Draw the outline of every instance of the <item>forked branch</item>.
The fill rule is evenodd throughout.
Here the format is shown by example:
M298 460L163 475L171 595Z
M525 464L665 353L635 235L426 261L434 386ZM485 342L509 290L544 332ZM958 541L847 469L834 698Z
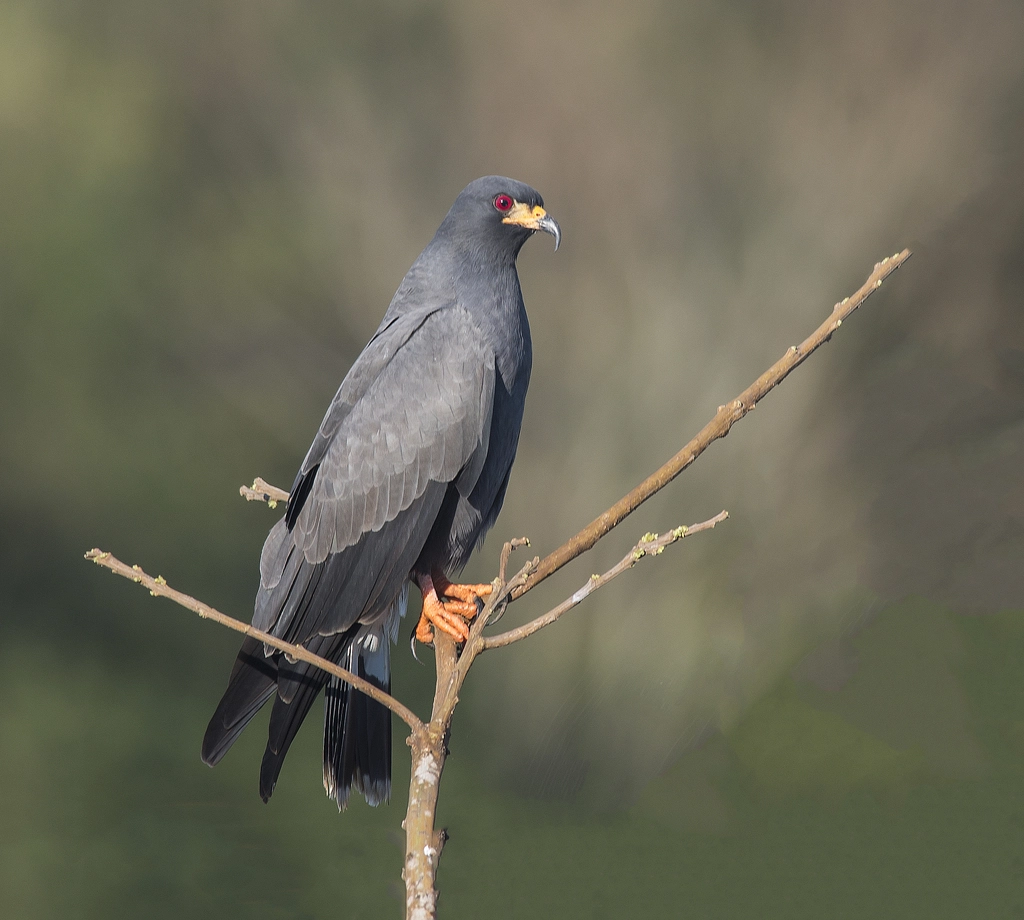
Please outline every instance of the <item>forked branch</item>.
M619 575L636 565L643 558L661 554L667 546L687 536L711 529L729 517L728 512L724 510L710 519L688 527L680 526L661 535L648 533L613 567L601 575L594 575L570 597L546 613L523 625L503 633L484 637L483 650L499 648L524 639L554 622L567 612L580 604L584 599Z
M201 615L316 666L345 681L385 705L409 725L412 768L408 806L404 827L406 831L405 883L407 917L425 920L436 916L435 873L446 833L434 829L438 789L447 753L446 740L458 696L472 662L484 650L503 647L539 631L646 556L660 554L666 546L688 535L712 528L728 516L725 511L703 523L657 535L647 533L613 569L591 579L563 603L522 626L497 635L483 636L484 628L498 618L510 602L522 596L561 567L589 549L647 499L659 491L691 464L712 442L727 435L731 427L823 343L882 284L883 280L910 257L909 249L879 262L865 284L852 296L836 304L829 318L798 346L794 346L734 400L720 407L713 419L668 462L564 544L542 560L533 559L506 583L506 569L511 549L529 542L518 539L504 545L496 587L482 612L471 624L469 637L460 655L450 638L439 632L435 637L436 687L430 722L425 723L393 697L362 678L306 650L232 618L187 595L170 588L162 578L152 578L136 566L129 566L94 548L86 557ZM252 486L239 489L244 498L267 502L272 508L289 494L257 478Z

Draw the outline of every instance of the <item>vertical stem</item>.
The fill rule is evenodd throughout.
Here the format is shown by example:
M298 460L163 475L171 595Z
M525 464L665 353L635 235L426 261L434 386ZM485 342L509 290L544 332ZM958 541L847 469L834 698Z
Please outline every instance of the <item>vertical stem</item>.
M434 884L438 862L446 837L444 830L436 830L434 826L440 779L447 754L446 741L452 713L457 699L459 673L454 642L446 635L437 630L434 637L435 657L437 675L431 723L412 733L408 742L412 750L412 760L408 808L404 826L406 833L406 851L403 875L406 886L406 920L435 920L437 892Z
M403 875L406 885L406 920L435 920L437 894L434 883L438 861L445 837L444 832L434 830L439 783L445 756L443 737L437 736L429 729L411 735L412 761L408 810L404 824L406 832L406 852Z

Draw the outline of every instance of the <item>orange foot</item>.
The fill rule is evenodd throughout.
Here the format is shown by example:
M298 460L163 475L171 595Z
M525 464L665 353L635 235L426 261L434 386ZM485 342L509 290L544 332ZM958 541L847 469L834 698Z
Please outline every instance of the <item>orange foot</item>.
M477 616L479 600L490 595L493 589L491 584L452 584L442 573L436 573L432 576L417 576L417 582L423 597L421 616L415 631L415 637L423 644L432 644L435 627L449 635L458 643L464 643L469 637L468 621Z

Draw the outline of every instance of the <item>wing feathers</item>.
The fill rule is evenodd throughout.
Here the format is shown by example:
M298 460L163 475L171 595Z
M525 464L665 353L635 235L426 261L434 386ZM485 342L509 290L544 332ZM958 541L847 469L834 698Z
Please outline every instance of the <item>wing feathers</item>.
M472 460L486 440L490 422L489 405L494 385L494 359L466 311L450 308L429 315L405 340L339 422L329 442L325 437L313 483L303 506L295 518L293 533L308 562L315 563L356 543L364 533L378 530L408 507L422 493L427 481L452 482Z
M272 528L261 554L261 585L256 599L253 624L337 661L346 655L354 630L388 616L441 511L450 484L457 481L460 493L468 496L483 467L491 424L495 379L494 357L465 309L445 308L402 317L383 327L344 381L301 468L285 517ZM261 795L272 793L286 750L327 676L301 662L292 663L247 639L233 678L208 731L202 754L211 763L219 759L259 708L277 690L261 777ZM334 748L335 776L364 784L369 795L382 798L378 755L347 747L344 753ZM371 717L361 697L350 701L346 717L385 731L390 722ZM384 739L368 741L373 750L383 750Z

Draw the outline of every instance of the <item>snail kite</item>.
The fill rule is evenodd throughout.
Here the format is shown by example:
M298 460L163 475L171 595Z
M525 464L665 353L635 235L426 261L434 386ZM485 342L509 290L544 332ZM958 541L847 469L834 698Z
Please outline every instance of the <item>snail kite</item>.
M464 641L479 599L491 586L451 584L500 511L517 446L532 361L531 338L516 268L518 251L536 230L552 233L557 248L561 233L535 189L511 179L492 176L476 180L461 192L433 238L404 277L378 329L344 379L297 474L283 518L272 527L262 551L253 625L289 642L296 643L390 690L390 649L406 607L410 580L423 594L423 611L414 636L429 643L436 628ZM323 777L328 795L344 809L353 786L374 806L390 797L391 711L340 680L246 638L203 741L202 759L215 766L261 706L274 697L259 784L264 802L272 795L287 750L320 690L325 689Z

